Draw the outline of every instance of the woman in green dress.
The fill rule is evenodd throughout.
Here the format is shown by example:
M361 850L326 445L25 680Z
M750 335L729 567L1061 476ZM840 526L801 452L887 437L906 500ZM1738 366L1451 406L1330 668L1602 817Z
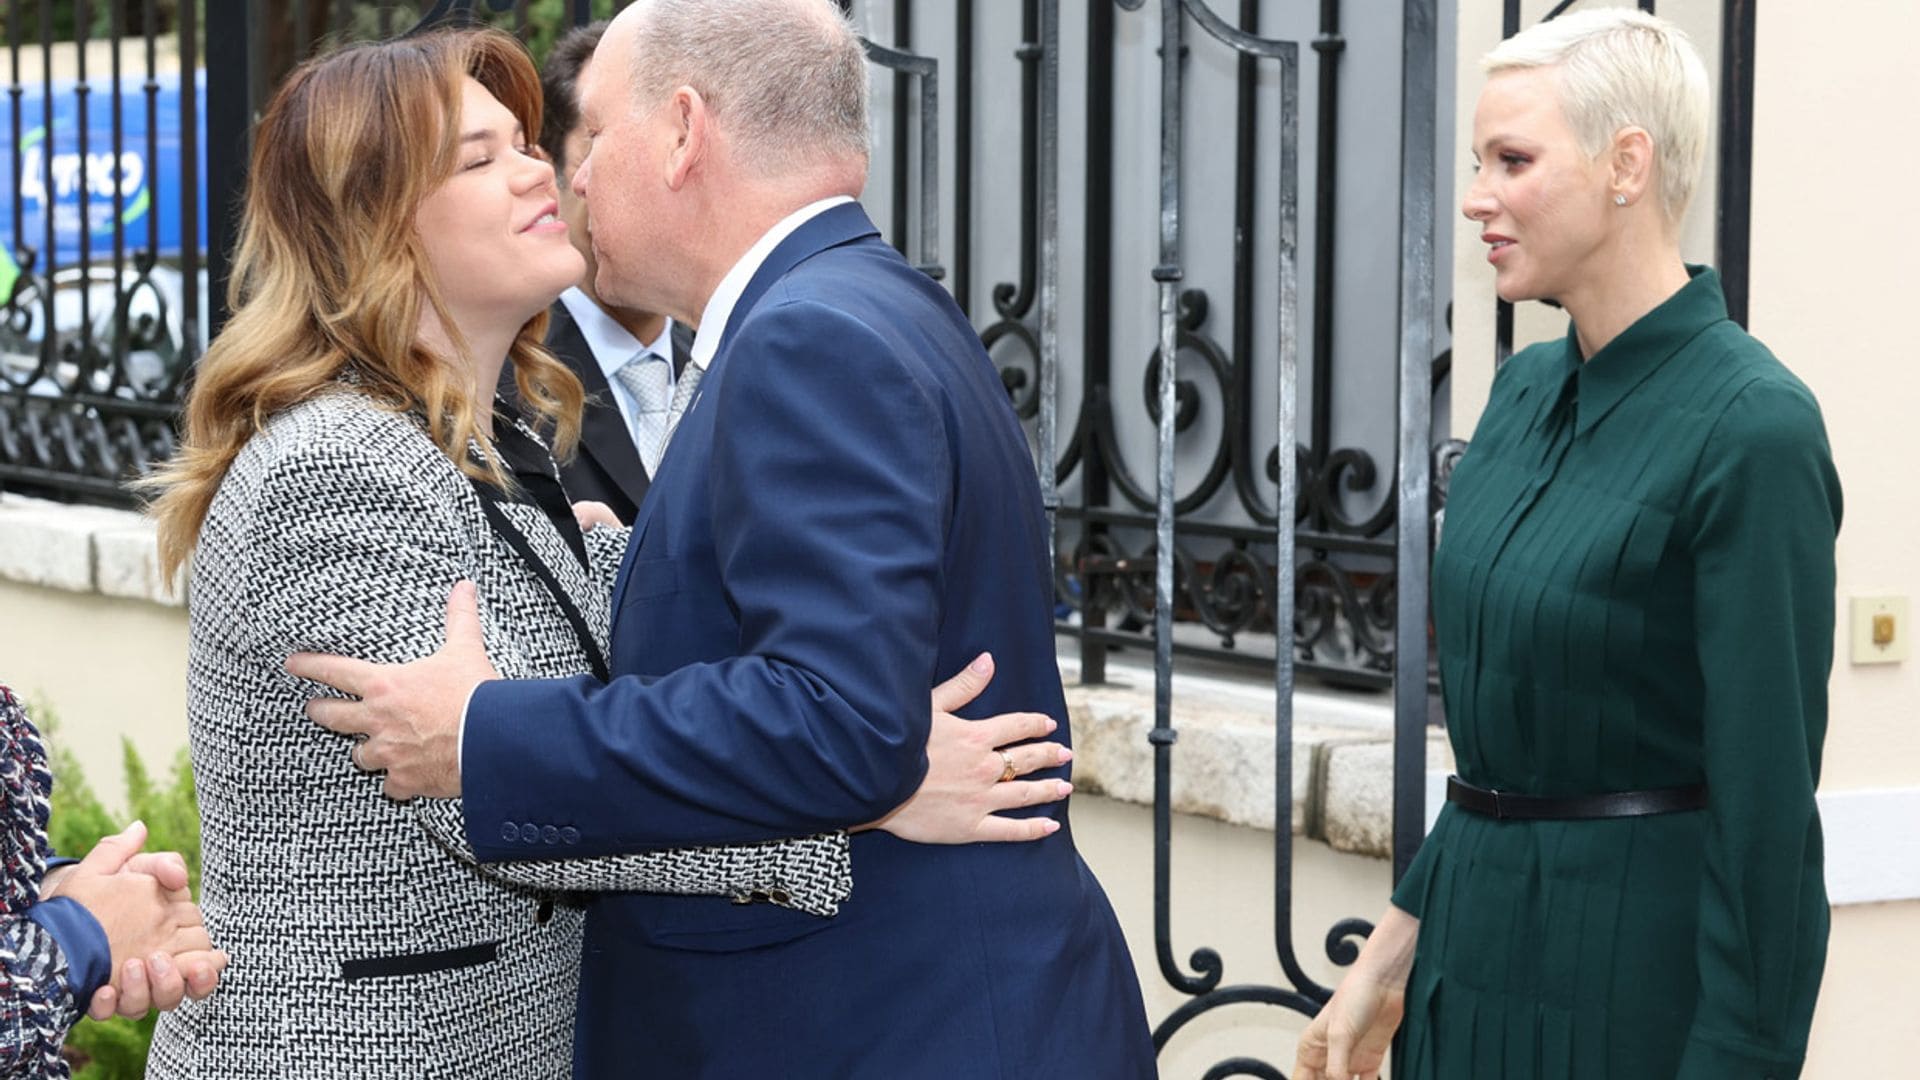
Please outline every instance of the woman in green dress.
M1562 17L1515 36L1489 55L1472 137L1479 170L1462 208L1482 229L1502 299L1553 299L1572 316L1567 337L1523 350L1498 371L1487 408L1456 474L1433 570L1433 615L1458 778L1429 837L1353 968L1302 1038L1295 1080L1377 1076L1392 1035L1405 1019L1404 1080L1521 1078L1754 1079L1798 1077L1825 956L1828 920L1816 799L1834 629L1834 547L1842 501L1817 403L1804 385L1729 317L1715 272L1682 264L1677 230L1704 158L1709 106L1705 68L1673 26L1635 11L1612 9Z

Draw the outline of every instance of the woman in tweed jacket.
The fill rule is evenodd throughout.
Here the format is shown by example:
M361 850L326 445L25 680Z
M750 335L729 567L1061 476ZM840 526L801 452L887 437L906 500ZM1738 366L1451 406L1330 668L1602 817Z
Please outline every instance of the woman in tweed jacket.
M294 72L259 122L229 326L198 369L183 451L156 482L163 558L171 574L191 551L189 719L204 842L203 904L214 939L234 957L220 993L165 1017L154 1040L148 1075L209 1080L562 1078L568 1074L582 910L566 891L627 889L790 896L793 905L825 916L851 885L844 836L641 857L480 867L471 862L456 805L381 798L378 779L351 766L346 742L306 721L302 707L315 690L282 670L288 653L317 649L402 661L430 654L443 640L442 605L456 580L477 582L487 645L507 676L550 677L587 671L606 646L609 589L625 535L575 526L544 443L518 421L496 420L490 396L503 362L514 363L522 398L563 449L576 437L581 388L539 345L549 302L582 273L582 261L553 217L553 172L529 147L539 123L537 76L519 44L500 34L466 31L346 49Z

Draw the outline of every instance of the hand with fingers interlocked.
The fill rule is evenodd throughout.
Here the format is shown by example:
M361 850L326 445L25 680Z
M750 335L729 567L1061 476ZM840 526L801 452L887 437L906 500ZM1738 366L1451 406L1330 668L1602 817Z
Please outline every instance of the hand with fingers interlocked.
M993 677L992 655L983 653L961 672L932 691L933 714L927 750L929 771L911 799L871 826L917 843L952 844L986 841L1032 841L1048 836L1059 829L1059 821L1049 817L1007 817L1001 811L1062 800L1072 792L1071 783L1061 779L1021 780L1016 778L1067 763L1073 754L1068 747L1044 739L1057 728L1056 720L1039 713L1008 713L980 720L967 720L953 714L983 692Z
M201 1000L213 992L228 961L226 953L213 948L188 888L188 871L182 856L174 852L142 852L147 833L144 824L135 822L120 833L104 838L79 862L50 870L42 884L41 899L69 898L82 906L99 923L111 950L110 981L96 990L88 1003L87 1014L98 1021L117 1015L138 1019L154 1009L171 1010L188 998Z

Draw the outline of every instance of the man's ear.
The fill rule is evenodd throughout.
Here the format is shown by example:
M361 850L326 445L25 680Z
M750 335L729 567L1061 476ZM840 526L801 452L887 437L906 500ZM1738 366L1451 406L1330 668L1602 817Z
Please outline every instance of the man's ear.
M674 129L674 145L666 160L666 183L671 190L679 191L694 170L702 163L709 152L713 135L713 115L703 96L691 86L680 86L671 96L668 106Z

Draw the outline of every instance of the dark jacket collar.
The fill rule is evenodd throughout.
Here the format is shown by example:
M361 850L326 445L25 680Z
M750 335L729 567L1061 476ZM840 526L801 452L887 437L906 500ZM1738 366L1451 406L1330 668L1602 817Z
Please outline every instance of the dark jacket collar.
M742 324L757 303L773 285L803 261L819 252L880 233L856 200L834 206L809 219L773 249L755 273L733 307L715 354L716 362L724 353L732 330Z

